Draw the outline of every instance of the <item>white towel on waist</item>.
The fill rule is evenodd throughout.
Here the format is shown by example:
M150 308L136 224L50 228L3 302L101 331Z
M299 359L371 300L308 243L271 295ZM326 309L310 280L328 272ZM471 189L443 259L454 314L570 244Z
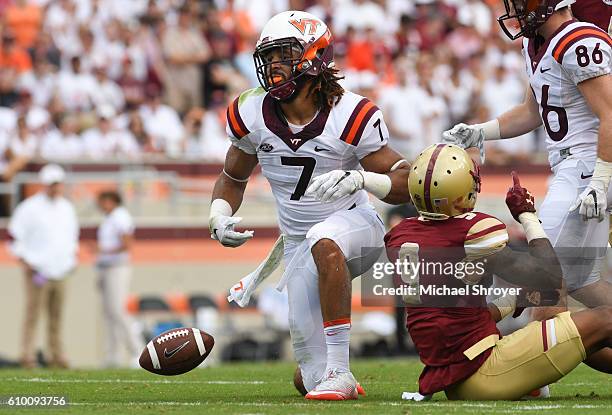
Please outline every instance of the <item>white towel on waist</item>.
M283 256L284 250L284 235L280 235L270 252L264 261L258 266L256 270L244 277L229 290L228 302L236 302L239 306L243 308L247 306L253 293L260 283L273 273L278 267Z

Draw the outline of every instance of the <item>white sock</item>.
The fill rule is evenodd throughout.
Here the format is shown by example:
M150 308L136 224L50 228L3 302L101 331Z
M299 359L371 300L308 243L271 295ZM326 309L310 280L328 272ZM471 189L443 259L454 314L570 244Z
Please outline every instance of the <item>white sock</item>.
M336 369L340 372L350 372L349 361L350 330L351 326L350 318L345 318L324 322L324 330L327 348L327 365L326 372L332 369Z

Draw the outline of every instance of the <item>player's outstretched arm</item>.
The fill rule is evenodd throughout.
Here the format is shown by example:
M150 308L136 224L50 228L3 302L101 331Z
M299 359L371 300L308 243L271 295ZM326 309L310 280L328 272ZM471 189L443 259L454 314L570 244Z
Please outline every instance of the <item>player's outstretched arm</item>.
M536 214L533 196L524 188L520 184L518 177L515 172L512 172L514 184L507 193L506 203L513 217L523 226L528 242L528 252L518 252L507 247L487 258L486 268L488 272L493 273L506 281L520 286L553 290L560 289L562 285L562 274L561 267L553 247L545 233Z
M365 170L334 170L314 178L306 190L306 194L324 202L332 202L362 189L371 193L386 203L399 204L411 202L407 184L409 172L409 163L399 154L384 144L377 150L360 159L360 163Z
M598 137L597 162L589 186L579 195L574 204L570 207L570 211L580 208L579 212L584 220L596 218L601 222L605 218L607 207L607 195L610 181L612 177L612 118L609 113L612 106L612 73L586 80L577 85L594 114L598 116L600 123Z
M527 86L525 93L524 101L498 117L499 129L499 138L503 139L516 137L531 132L542 125L542 120L539 113L539 107L531 88ZM485 139L494 139L485 137Z
M248 179L258 162L257 155L249 154L232 145L227 153L223 171L220 175L215 184L213 192L209 218L209 227L212 238L219 241L223 246L236 247L241 245L253 237L253 231L236 232L233 227L242 220L241 218L232 216L239 208L242 202Z
M526 89L524 101L506 112L497 118L480 124L469 125L461 123L456 125L451 129L442 133L442 142L457 145L463 148L468 148L475 147L480 149L481 158L483 163L485 159L484 154L484 141L489 140L495 140L516 137L527 133L537 128L542 124L542 120L539 114L538 105L532 92L529 86Z

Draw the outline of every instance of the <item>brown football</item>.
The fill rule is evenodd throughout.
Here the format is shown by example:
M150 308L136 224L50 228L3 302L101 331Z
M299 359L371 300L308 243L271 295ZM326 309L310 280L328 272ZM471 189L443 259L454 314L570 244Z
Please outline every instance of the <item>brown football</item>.
M141 367L148 371L160 375L169 376L185 373L195 368L203 362L214 346L214 338L208 334L196 328L178 328L164 332L150 341L146 346L141 354L139 361Z

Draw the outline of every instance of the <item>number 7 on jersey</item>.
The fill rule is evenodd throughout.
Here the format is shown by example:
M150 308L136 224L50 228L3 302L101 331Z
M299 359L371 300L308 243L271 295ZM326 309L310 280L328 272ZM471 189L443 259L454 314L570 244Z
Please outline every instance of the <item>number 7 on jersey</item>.
M303 169L295 189L291 195L290 200L299 200L304 195L313 173L317 161L311 157L293 157L281 156L281 164L285 166L301 166Z

